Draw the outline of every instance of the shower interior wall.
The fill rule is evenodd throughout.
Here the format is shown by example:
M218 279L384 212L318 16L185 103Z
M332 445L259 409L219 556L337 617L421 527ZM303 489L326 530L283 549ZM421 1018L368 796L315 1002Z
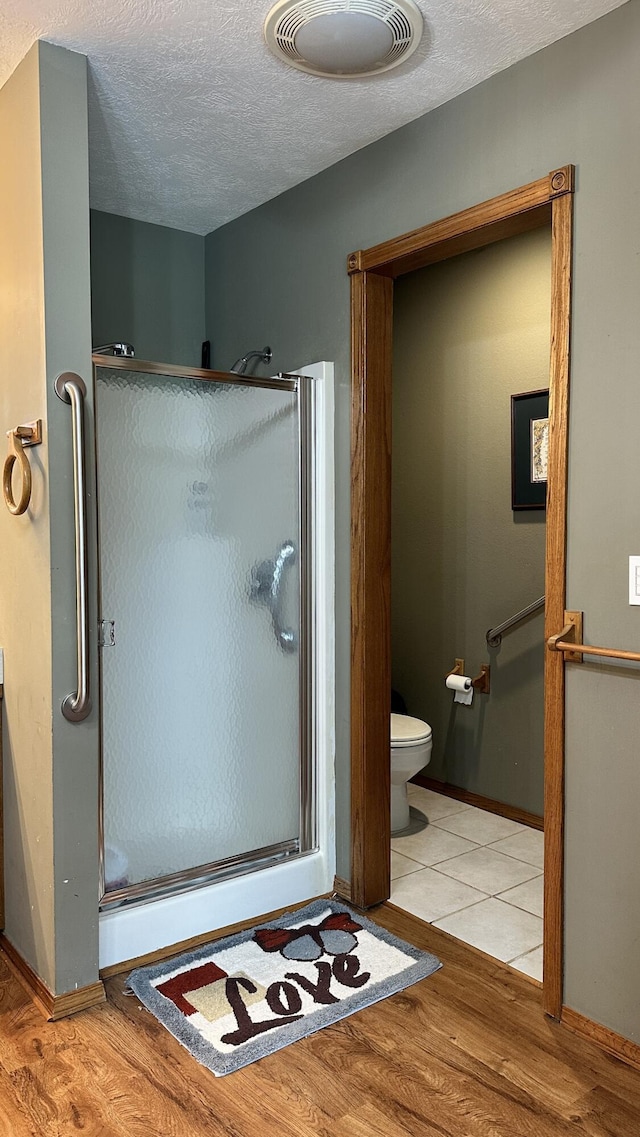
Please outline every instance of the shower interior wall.
M196 367L201 364L201 345L205 337L204 238L196 234L111 214L101 211L91 210L91 300L93 345L100 345L118 341L131 342L139 359Z

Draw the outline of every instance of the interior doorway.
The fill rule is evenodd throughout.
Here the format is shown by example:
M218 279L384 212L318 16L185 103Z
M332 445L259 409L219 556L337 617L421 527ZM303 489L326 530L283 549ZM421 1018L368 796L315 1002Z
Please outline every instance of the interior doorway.
M352 848L351 899L365 908L389 897L390 779L389 747L391 606L390 589L391 535L391 385L393 318L393 280L410 272L530 230L551 226L551 334L547 529L545 554L546 638L564 626L565 581L567 430L573 170L569 165L523 187L378 246L350 255L348 265L352 288L353 395L352 432ZM558 1018L561 1006L562 945L562 850L564 739L564 669L561 655L545 652L544 804L545 824L544 1001L545 1011Z
M543 713L545 518L546 481L544 432L548 419L551 265L551 230L547 225L448 259L401 277L394 285L391 627L392 686L391 725L391 902L534 979L542 981L543 827Z

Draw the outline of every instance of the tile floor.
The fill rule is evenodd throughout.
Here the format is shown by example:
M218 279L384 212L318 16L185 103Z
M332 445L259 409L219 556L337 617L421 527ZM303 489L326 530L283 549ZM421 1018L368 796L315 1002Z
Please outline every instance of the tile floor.
M543 833L507 819L415 785L409 785L409 802L429 818L429 826L421 832L391 839L391 869L392 883L391 902L534 978L542 980Z

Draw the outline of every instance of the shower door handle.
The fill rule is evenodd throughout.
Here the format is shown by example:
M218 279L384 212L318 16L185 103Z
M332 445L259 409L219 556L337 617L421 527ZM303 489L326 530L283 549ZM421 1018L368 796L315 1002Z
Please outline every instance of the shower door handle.
M295 651L296 643L295 631L282 626L282 596L284 573L286 566L295 562L295 547L291 541L284 541L274 560L265 560L253 568L250 589L251 598L257 603L263 604L270 610L274 634L279 645L285 652Z
M86 481L84 403L86 388L82 378L73 372L64 372L58 376L55 382L55 392L63 402L71 404L73 453L75 538L77 691L66 696L61 705L62 714L69 722L79 722L87 717L91 709L89 682L89 652L87 578L88 566L86 510Z

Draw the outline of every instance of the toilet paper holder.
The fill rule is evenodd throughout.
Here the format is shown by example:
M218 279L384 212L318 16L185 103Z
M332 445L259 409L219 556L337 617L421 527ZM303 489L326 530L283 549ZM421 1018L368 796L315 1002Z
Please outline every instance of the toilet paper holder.
M490 664L481 664L479 675L472 679L472 687L479 693L488 695L490 692Z
M488 695L490 692L490 664L481 664L480 672L471 682L471 686L479 693ZM464 659L456 658L454 667L448 672L446 677L453 675L463 675L464 671L465 663Z

